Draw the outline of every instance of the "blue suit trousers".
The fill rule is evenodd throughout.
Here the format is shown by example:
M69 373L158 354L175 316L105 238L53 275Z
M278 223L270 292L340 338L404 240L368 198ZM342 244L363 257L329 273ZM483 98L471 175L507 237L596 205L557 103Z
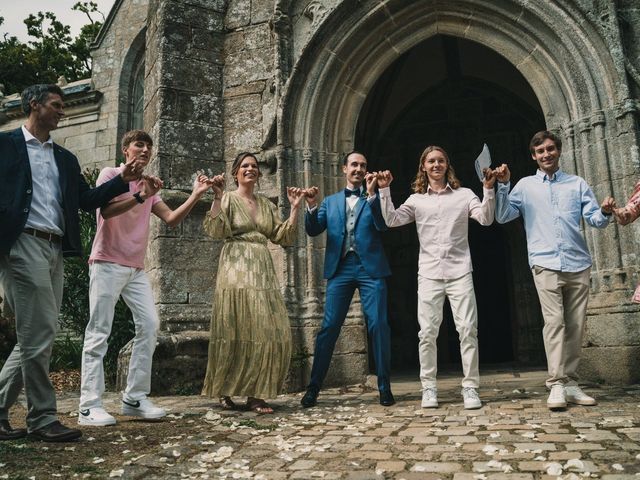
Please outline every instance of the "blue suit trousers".
M314 359L309 387L319 390L328 371L335 345L349 308L355 289L359 289L362 306L369 335L372 341L379 390L386 391L390 389L390 331L387 318L387 287L385 278L372 278L365 270L357 254L350 252L341 260L337 272L327 283L325 313L321 329L317 335L315 347Z

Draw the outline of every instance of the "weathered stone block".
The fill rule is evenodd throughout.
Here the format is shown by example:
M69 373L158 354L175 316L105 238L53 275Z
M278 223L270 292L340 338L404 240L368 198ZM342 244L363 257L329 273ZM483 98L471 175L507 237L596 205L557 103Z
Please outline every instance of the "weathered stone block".
M167 151L176 156L197 158L201 159L222 158L223 145L222 140L222 130L218 127L213 127L159 119L157 126L157 147L158 151Z
M177 334L166 334L161 332L154 355L152 368L151 391L157 394L175 394L180 393L197 394L201 391L206 369L208 354L208 332L181 332ZM118 370L116 384L116 388L124 391L132 347L132 340L120 351L118 359Z
M261 104L261 97L258 95L245 95L247 96L228 98L225 102L225 119L224 124L225 134L225 151L230 158L242 151L258 151L262 143Z
M160 18L161 34L166 25L164 24L182 23L214 32L219 32L223 31L224 25L223 9L218 8L218 2L201 2L202 6L175 1L164 2Z
M161 74L161 86L181 90L192 92L206 92L216 94L222 91L222 66L211 62L196 60L186 61L182 58L177 56L166 56Z
M250 24L251 6L251 0L230 0L225 20L225 27L231 30Z
M640 346L599 347L583 348L581 362L579 372L581 376L592 381L598 381L609 384L627 384L638 383L640 380L640 370L637 366L640 362Z
M198 123L213 126L222 126L223 121L222 108L222 101L219 95L215 94L197 94L164 87L160 89L159 104L159 116L163 118L190 123Z
M630 313L603 314L587 317L587 325L583 345L589 347L601 346L603 347L633 345L640 345L640 318L636 312L628 312Z

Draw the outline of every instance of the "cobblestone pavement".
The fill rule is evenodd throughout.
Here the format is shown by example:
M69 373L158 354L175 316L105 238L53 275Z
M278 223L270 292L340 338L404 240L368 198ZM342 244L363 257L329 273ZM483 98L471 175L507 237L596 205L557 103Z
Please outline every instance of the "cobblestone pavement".
M572 406L565 411L551 412L546 407L545 372L495 372L483 375L480 394L484 407L478 410L463 410L458 376L450 376L439 382L440 409L420 409L419 385L414 376L393 382L397 405L387 408L378 405L377 391L364 386L322 391L317 408L305 409L299 408L300 394L284 395L271 403L277 408L275 415L258 415L252 412L228 412L211 406L211 400L201 397L157 397L153 400L170 410L170 418L182 418L204 426L191 434L171 437L155 453L132 459L110 474L115 478L171 479L177 478L328 479L389 479L518 480L558 478L577 480L583 477L596 477L611 480L640 479L640 386L616 387L589 385L584 389L600 401L596 407ZM59 410L73 415L77 410L77 397L67 397L59 401ZM107 409L116 409L117 395L110 393L106 403Z

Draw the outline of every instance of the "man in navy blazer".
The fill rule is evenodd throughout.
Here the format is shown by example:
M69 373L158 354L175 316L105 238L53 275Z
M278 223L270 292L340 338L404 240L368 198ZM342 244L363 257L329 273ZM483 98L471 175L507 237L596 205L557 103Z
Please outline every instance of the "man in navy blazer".
M309 188L307 196L308 209L305 218L305 227L308 235L316 236L327 230L324 270L324 277L327 281L324 319L316 340L314 358L310 382L301 401L302 406L306 408L316 405L319 392L329 367L335 344L348 311L354 292L358 287L369 335L372 340L381 405L389 406L395 403L390 386L390 333L387 318L387 288L385 279L391 272L384 253L380 232L387 229L381 211L379 198L375 192L375 174L367 172L367 160L363 154L353 151L343 158L343 170L346 181L346 189L328 197L317 207L317 188Z
M94 210L118 195L129 191L128 182L139 176L135 162L130 162L121 175L93 190L85 182L76 156L51 141L50 131L55 129L64 114L63 92L57 85L33 85L22 92L22 105L27 118L25 125L13 131L0 133L0 257L0 279L6 303L15 315L17 343L0 372L0 440L11 440L29 435L35 439L46 441L71 441L81 436L80 430L68 428L57 421L55 392L49 378L49 364L62 299L63 281L63 256L79 256L81 252L78 208L88 211ZM8 422L9 409L16 401L24 385L28 406L27 429L13 429Z

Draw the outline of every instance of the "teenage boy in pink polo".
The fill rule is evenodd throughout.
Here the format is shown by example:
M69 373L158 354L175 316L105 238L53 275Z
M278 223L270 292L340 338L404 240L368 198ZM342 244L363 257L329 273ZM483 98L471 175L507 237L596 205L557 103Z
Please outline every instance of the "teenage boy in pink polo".
M154 405L149 399L152 358L156 343L159 321L149 280L144 270L144 262L148 241L150 219L152 212L172 228L181 222L209 187L206 176L200 175L194 182L192 193L186 201L175 210L171 210L156 194L163 184L157 177L143 176L141 180L129 183L129 191L115 198L108 204L97 211L97 230L90 257L90 319L86 329L82 357L81 392L78 419L80 425L102 426L116 424L115 418L104 410L101 397L104 391L104 373L103 360L112 326L115 305L120 295L132 311L135 328L135 334L126 386L122 398L122 414L150 419L166 416L165 410ZM142 168L148 164L152 149L152 139L145 131L133 130L124 135L121 143L126 162L134 158ZM123 167L107 167L101 171L97 181L98 186L119 174Z

